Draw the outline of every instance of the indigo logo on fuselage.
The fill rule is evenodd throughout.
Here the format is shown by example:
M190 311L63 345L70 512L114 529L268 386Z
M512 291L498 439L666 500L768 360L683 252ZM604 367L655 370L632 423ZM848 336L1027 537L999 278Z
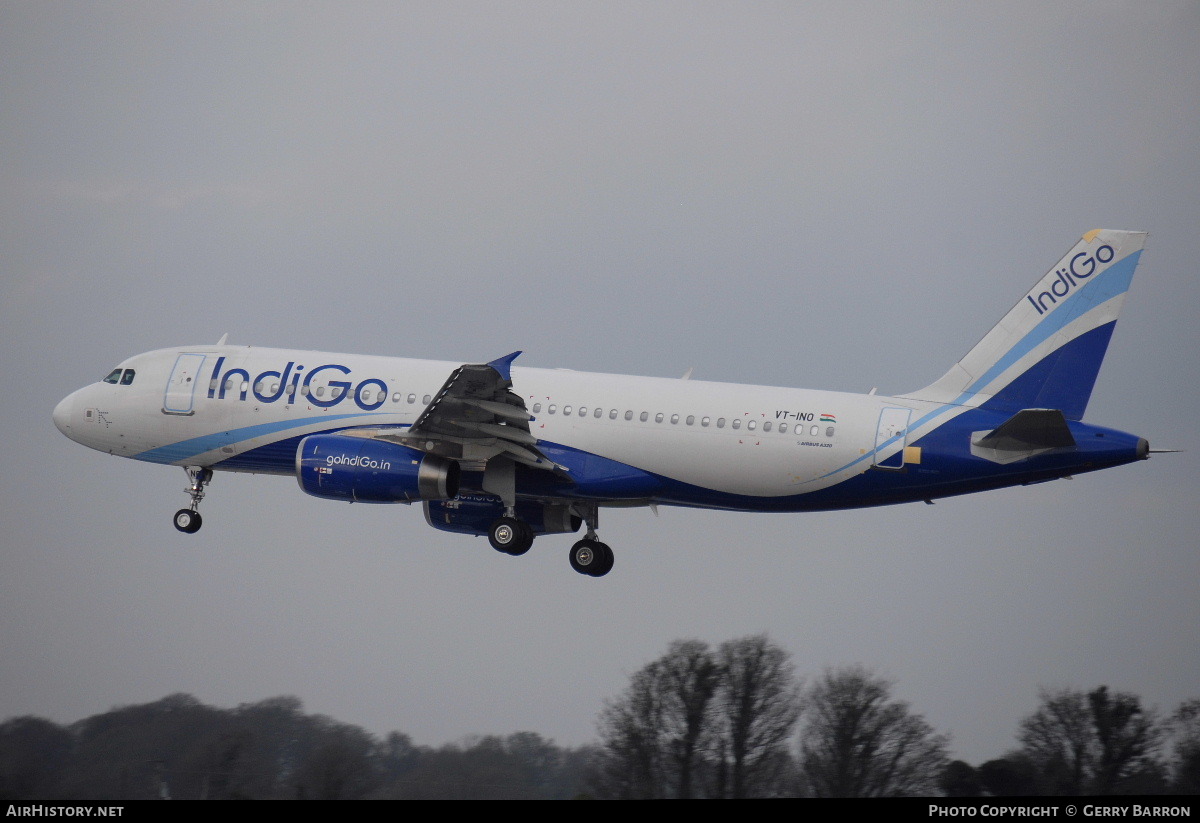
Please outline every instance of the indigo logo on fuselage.
M250 393L261 403L274 403L284 398L289 405L296 402L297 395L301 395L301 401L322 408L329 408L349 399L362 410L371 411L380 408L386 400L389 391L385 382L377 378L367 378L355 384L345 380L327 379L336 375L349 376L352 370L340 364L324 364L304 372L304 367L290 360L281 371L264 371L252 379L245 368L233 368L221 373L226 357L218 358L211 373L207 398L225 399L227 393L237 393L237 399L245 401ZM317 395L324 386L328 387L329 397ZM367 402L372 386L376 389L373 401ZM315 381L318 389L311 387Z
M1116 254L1110 245L1102 245L1096 251L1094 256L1082 251L1071 258L1068 266L1057 270L1057 277L1051 282L1048 290L1042 291L1035 296L1031 293L1027 298L1041 316L1052 309L1059 300L1067 297L1075 287L1095 273L1098 264L1105 264L1111 261Z

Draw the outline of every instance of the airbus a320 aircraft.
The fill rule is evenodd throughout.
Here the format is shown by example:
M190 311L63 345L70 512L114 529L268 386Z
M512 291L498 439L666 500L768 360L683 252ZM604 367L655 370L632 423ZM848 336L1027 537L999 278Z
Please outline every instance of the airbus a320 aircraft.
M800 512L920 501L1064 477L1148 458L1148 440L1133 435L1081 421L1147 234L1143 232L1091 230L946 374L925 388L893 397L514 367L519 351L481 365L224 345L174 347L131 357L98 382L68 395L53 411L54 424L69 438L102 452L186 469L192 505L175 513L174 527L189 534L201 528L199 505L215 470L292 475L310 495L342 502L421 503L428 523L437 529L487 537L498 552L521 556L538 535L587 531L568 553L574 570L599 578L613 567L613 552L596 534L600 508L667 505L759 512Z

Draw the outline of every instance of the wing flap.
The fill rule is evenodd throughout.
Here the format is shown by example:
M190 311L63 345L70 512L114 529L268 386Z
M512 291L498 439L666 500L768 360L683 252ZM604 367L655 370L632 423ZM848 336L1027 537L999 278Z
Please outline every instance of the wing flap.
M543 454L537 447L538 440L530 431L529 422L534 419L529 413L522 398L511 390L511 363L521 353L517 351L485 364L466 364L454 370L429 405L409 428L375 429L363 435L394 442L457 460L484 460L504 456L528 466L563 473L567 470Z

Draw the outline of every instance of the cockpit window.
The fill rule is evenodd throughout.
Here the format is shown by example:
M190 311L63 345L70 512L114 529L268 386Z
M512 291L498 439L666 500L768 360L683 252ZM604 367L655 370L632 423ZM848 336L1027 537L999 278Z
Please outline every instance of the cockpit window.
M128 369L116 368L104 378L102 382L114 385L131 385L135 377L135 369Z

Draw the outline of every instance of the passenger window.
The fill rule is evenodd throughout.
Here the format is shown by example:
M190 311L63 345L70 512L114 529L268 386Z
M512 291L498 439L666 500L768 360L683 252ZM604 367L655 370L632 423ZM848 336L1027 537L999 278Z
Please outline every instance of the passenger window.
M579 407L579 416L583 417L587 415L587 408L585 407Z
M540 413L542 406L540 403L535 403L532 408L533 413Z
M740 428L741 424L741 420L736 418L731 421L731 427L736 430Z
M103 380L103 382L116 385L119 381L122 373L122 369L118 368L109 373Z
M429 394L424 395L422 400L422 404L428 406L432 399Z
M747 423L747 429L753 431L756 427L757 423L753 420L749 420Z
M670 419L671 424L677 424L679 421L679 415L677 414L672 414L671 418Z
M548 413L552 415L556 413L556 408L557 408L555 404L550 404L547 409Z
M664 413L657 413L655 416L655 423L659 423L663 422L664 417Z
M563 414L566 415L570 415L572 410L572 406L566 404L563 408Z
M708 417L704 417L701 419L701 423L702 427L708 427L710 423L710 418Z
M694 424L695 418L693 415L689 415L686 419L686 425L690 426Z
M625 413L624 418L627 421L631 421L633 418L633 411L628 409Z
M826 428L826 437L832 438L834 435L834 427L831 426Z
M125 369L121 379L121 385L131 385L135 376L135 370L131 369Z
M648 418L648 412L643 411L640 415L639 419L641 423L642 422L647 422Z
M396 391L392 396L392 403L400 403L402 394Z
M788 423L781 423L779 427L779 432L782 434L786 434L788 429Z
M725 418L721 417L723 418L718 418L717 423L717 428L724 428L725 424Z
M407 402L410 404L414 404L416 401L416 397L415 393L411 393L408 395Z
M763 430L766 432L770 432L772 428L772 424L769 420L763 423Z
M810 436L817 436L819 431L819 427L815 425L810 428Z
M316 395L319 397L323 397L325 388L324 386L321 386L316 389Z

